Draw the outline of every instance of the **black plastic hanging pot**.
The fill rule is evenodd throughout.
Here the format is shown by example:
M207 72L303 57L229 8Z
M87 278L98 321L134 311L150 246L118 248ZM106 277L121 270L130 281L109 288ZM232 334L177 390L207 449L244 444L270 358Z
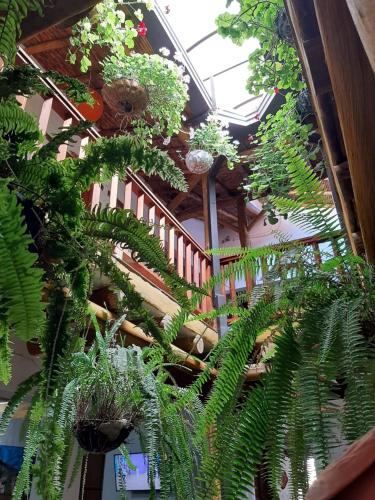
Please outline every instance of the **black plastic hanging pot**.
M296 109L301 118L303 119L310 115L314 113L308 89L304 89L298 94L296 102Z
M275 26L276 32L279 38L289 44L294 46L294 41L292 28L288 17L285 9L282 8L278 10L275 22Z
M125 420L112 420L108 421L96 420L90 419L92 420L80 420L76 422L73 428L73 432L80 447L90 453L96 453L100 454L115 450L117 448L123 443L133 429L133 425L129 422Z

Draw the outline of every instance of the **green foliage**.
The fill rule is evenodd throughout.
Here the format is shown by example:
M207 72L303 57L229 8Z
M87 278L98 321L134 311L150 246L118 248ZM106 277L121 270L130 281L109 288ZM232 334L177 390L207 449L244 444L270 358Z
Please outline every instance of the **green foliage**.
M150 2L141 1L137 2L130 0L104 0L101 2L97 3L89 13L89 15L78 21L72 28L72 35L70 39L71 48L69 49L68 59L70 63L75 64L77 59L77 54L81 56L80 65L80 70L85 74L91 65L90 54L95 46L104 47L108 47L111 54L122 58L125 54L125 46L130 49L134 48L135 42L138 32L134 23L130 16L127 15L124 7L136 3L146 3L146 7L150 10ZM143 20L142 10L138 9L134 13L139 22Z
M9 344L9 330L7 325L1 322L0 325L0 381L6 385L8 384L11 378L12 369L11 362L11 350Z
M22 22L29 12L35 11L42 15L43 11L44 0L0 0L0 11L2 14L0 18L0 55L4 60L6 64L13 64L16 54L16 43L21 33L21 24Z
M227 164L228 168L233 168L235 163L239 163L238 148L238 141L234 141L228 134L223 123L217 115L212 114L207 117L207 123L202 123L197 129L191 129L189 143L191 149L202 149L213 155L224 155L227 159Z
M294 46L284 39L280 38L277 25L278 13L284 6L283 0L268 1L246 0L237 0L241 11L237 14L224 13L217 18L218 31L221 36L230 38L235 43L240 45L249 38L255 38L259 41L260 47L254 50L249 56L249 63L250 75L247 86L250 93L256 95L262 91L271 92L275 88L299 91L305 87L301 77L301 67L297 52Z
M28 247L32 241L25 227L21 204L17 204L16 194L10 192L4 179L0 185L0 260L2 264L2 271L0 275L1 314L6 317L7 323L13 328L16 335L24 341L38 336L42 329L44 321L43 307L41 301L42 279L43 272L35 267L36 255L29 252Z
M27 96L37 93L44 95L51 95L51 89L45 84L45 79L50 79L57 85L62 86L67 96L77 103L87 102L93 105L93 99L86 86L77 79L64 75L52 70L43 71L30 65L23 65L14 67L10 66L6 67L0 74L0 98L7 98L18 95Z
M135 136L126 135L106 139L102 139L89 144L86 149L86 157L79 162L78 174L79 182L83 189L87 189L94 179L107 180L122 169L122 174L126 173L126 170L129 166L133 172L143 171L148 176L157 175L162 179L168 182L173 187L182 191L187 191L187 184L182 172L174 163L166 153L148 145L143 141Z
M255 149L251 167L251 173L244 188L249 194L249 199L255 199L262 198L263 208L267 212L270 223L277 222L274 205L268 195L287 197L292 189L291 175L288 166L293 162L296 152L311 170L316 170L320 168L320 164L314 167L312 163L316 159L319 148L312 146L309 142L312 131L312 124L303 124L299 115L296 110L296 100L291 94L287 94L286 101L274 115L268 115L265 122L261 123L256 136L258 145Z
M284 155L293 190L295 191L295 199L283 198L279 196L271 196L270 199L280 214L281 213L288 214L289 219L303 229L328 236L333 235L340 230L340 226L335 209L328 201L325 195L324 188L317 177L305 161L297 147L294 146L289 149L288 155Z
M147 54L133 53L132 55L119 57L109 56L103 61L103 80L108 84L121 78L134 79L147 90L149 100L145 112L135 123L137 133L140 134L142 129L146 132L146 136L159 135L165 131L168 137L179 132L181 127L182 114L188 100L188 87L183 74L184 70L173 62L157 54ZM154 122L152 126L147 123L147 115L151 116Z

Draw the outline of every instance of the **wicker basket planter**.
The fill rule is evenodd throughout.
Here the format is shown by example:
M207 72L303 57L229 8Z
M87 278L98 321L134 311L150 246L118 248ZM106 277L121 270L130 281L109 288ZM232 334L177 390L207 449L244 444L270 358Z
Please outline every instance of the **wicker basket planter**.
M203 174L207 172L212 166L214 161L213 157L209 152L202 150L197 149L189 151L185 158L185 162L189 171L195 174Z
M80 420L75 423L73 430L75 436L81 448L91 453L106 453L119 447L125 440L133 429L132 424L125 420L112 420L108 421L96 420Z
M114 80L110 85L104 85L102 92L103 99L104 99L112 111L124 115L133 116L138 115L145 111L149 101L148 91L135 80L123 78L123 79Z

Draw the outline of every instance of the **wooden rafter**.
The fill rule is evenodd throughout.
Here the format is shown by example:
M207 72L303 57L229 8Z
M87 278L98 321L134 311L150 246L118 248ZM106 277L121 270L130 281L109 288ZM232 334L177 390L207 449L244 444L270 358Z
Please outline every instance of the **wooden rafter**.
M188 188L187 192L182 192L177 195L168 205L167 208L170 210L174 210L188 197L191 192L199 182L200 180L200 176L196 174L194 174L189 177L188 182Z
M62 38L60 39L50 40L36 44L27 46L27 53L31 55L35 55L40 53L43 52L47 52L55 50L62 48L65 48L69 46L69 39L67 38Z

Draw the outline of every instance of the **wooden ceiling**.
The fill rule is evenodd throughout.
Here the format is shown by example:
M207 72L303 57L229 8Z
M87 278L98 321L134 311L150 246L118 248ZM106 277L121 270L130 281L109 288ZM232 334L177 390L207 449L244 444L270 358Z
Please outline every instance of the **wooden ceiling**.
M71 27L64 25L52 27L25 41L24 45L28 53L33 56L44 69L52 69L81 80L91 88L100 92L103 86L100 63L107 54L107 50L97 47L92 51L92 65L87 74L81 74L79 64L71 65L67 60ZM166 151L184 173L189 184L189 193L180 193L155 176L147 179L147 183L181 222L191 217L203 219L202 176L197 176L188 172L184 159L188 149L187 140L189 134L182 132L178 136L174 136L168 145L163 145L162 139L155 140L155 146ZM238 199L243 198L242 183L247 176L247 167L240 165L230 172L224 165L217 176L218 223L222 226L238 231L238 220L237 213ZM129 130L120 115L116 115L105 105L104 114L96 124L102 136L113 136L122 134ZM152 53L152 48L146 38L138 38L136 50L145 53ZM246 138L241 138L240 150L247 150L250 146ZM185 112L187 119L187 124L194 120L188 105ZM255 215L247 211L247 222L250 224Z

